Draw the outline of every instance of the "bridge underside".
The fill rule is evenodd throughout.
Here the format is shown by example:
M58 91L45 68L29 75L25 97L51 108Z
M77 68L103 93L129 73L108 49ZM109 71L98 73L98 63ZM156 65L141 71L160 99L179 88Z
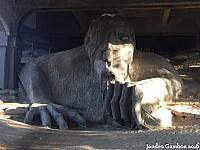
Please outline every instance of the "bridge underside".
M153 51L165 55L173 54L174 52L183 51L189 49L200 49L200 2L196 0L191 1L179 0L164 2L160 0L150 0L147 2L139 0L110 1L104 0L98 1L100 2L89 0L82 1L76 0L60 0L59 2L56 0L44 0L38 1L26 0L1 0L0 5L0 70L0 89L11 88L17 87L17 74L21 65L20 59L23 51L30 50L40 49L38 53L50 53L65 50L82 44L84 36L87 31L89 23L101 14L106 13L112 13L119 14L127 18L134 27L136 34L137 44L137 48L142 50Z

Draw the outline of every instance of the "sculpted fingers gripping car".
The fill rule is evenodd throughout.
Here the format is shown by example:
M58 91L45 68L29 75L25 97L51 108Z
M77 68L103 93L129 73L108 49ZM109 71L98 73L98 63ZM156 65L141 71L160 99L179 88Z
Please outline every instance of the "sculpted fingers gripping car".
M119 123L130 123L130 117L128 117L132 110L132 116L135 122L134 122L139 128L143 122L141 114L142 108L146 108L147 112L152 112L168 101L170 101L174 98L176 98L181 91L183 86L182 80L172 65L164 58L156 54L149 52L145 52L139 51L135 49L135 42L132 42L132 37L130 37L130 34L122 34L122 37L120 33L116 38L109 38L113 41L109 41L107 53L107 63L106 67L109 72L116 77L110 82L115 83L115 87L111 84L109 86L107 94L105 99L106 103L106 110L107 114L111 119ZM132 103L131 110L127 107ZM126 27L123 31L127 31Z

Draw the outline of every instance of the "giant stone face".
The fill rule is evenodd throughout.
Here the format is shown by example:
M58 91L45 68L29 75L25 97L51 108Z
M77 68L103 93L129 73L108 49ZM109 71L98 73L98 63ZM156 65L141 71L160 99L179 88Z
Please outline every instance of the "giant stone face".
M134 47L135 46L134 33L132 29L125 19L119 16L109 16L105 15L100 17L95 21L91 24L87 35L86 37L85 44L89 54L91 60L94 61L94 66L95 70L98 75L99 78L104 81L108 81L124 83L129 79L128 74L129 65L133 59Z

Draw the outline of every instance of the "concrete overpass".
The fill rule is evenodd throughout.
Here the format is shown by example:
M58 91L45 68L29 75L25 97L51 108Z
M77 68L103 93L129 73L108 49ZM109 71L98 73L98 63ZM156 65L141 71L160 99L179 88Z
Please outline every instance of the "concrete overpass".
M126 0L122 1L118 0L109 0L111 1L103 0L99 1L89 0L82 1L78 0L36 0L38 1L30 0L1 0L0 3L0 89L11 88L15 88L17 85L17 74L19 70L20 66L21 45L21 41L19 37L19 32L26 19L32 14L39 12L60 12L71 11L75 17L78 21L81 27L81 31L83 35L87 30L88 25L92 19L102 13L118 13L127 18L132 22L135 28L136 35L141 35L168 34L180 34L186 35L191 34L196 36L194 47L199 47L200 19L200 4L199 0L185 1L187 0L169 0L164 2L160 0L150 0L147 2L139 0ZM29 19L29 24L33 24L34 20Z

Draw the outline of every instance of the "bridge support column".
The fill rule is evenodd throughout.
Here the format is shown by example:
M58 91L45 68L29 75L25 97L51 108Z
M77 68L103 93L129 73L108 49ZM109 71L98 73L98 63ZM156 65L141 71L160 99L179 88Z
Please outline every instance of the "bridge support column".
M9 36L1 34L0 35L0 89L5 89L7 88L12 89L16 87L17 85L17 75L18 61L19 57L17 57L18 53L18 50L16 46L16 37L14 36Z

